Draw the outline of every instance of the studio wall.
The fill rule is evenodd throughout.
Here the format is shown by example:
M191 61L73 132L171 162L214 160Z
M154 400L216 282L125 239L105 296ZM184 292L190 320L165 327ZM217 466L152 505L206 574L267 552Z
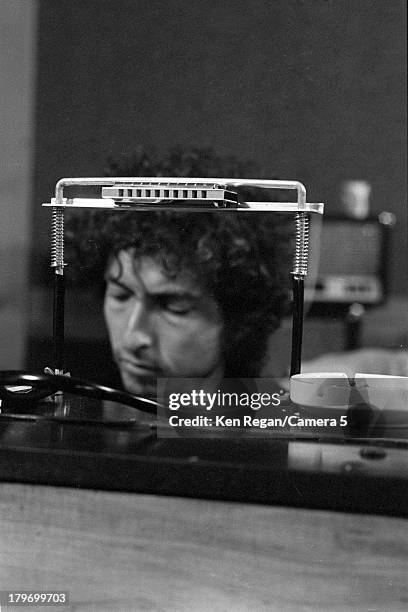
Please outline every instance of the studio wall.
M29 276L28 269L29 250L31 239L31 219L33 200L32 190L35 74L37 17L37 0L1 0L0 5L0 105L1 109L0 136L2 151L0 170L0 369L23 368L26 334L30 308L28 289Z
M102 175L108 157L134 151L139 146L154 146L161 150L176 144L213 147L219 154L230 154L256 162L263 176L300 180L307 184L310 201L325 201L329 214L338 210L338 186L343 179L363 179L372 183L372 211L391 210L399 219L394 233L392 286L393 292L406 292L406 195L405 94L406 90L405 3L401 0L214 0L136 0L40 0L35 187L34 191L34 249L37 254L47 248L49 215L40 209L41 202L50 199L56 180L63 176Z

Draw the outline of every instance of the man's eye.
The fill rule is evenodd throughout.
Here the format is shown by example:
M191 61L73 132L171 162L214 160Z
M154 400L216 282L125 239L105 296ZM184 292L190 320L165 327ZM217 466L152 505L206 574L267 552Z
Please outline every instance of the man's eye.
M121 302L123 302L129 299L131 295L131 293L127 291L115 288L108 288L107 293L108 296L116 301Z
M187 314L193 309L193 305L191 300L175 298L171 298L163 301L162 306L165 310L171 313L181 315Z
M110 296L117 300L115 301L123 302L129 299L130 298L130 294L128 293L116 293Z

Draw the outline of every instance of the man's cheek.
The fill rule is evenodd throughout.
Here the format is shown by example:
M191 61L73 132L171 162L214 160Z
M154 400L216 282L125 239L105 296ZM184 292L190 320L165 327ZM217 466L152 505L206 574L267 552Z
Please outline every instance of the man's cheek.
M182 338L179 338L171 344L167 344L167 349L163 359L166 363L167 369L175 376L187 376L199 373L202 369L203 372L212 367L218 360L220 353L218 342L218 335L210 332L206 336L202 334L192 333Z
M111 345L112 349L115 350L119 348L123 344L124 336L124 332L119 324L119 322L114 320L116 319L110 315L109 317L105 317L106 325Z
M179 369L186 363L191 362L193 353L195 353L196 341L194 341L194 335L190 333L186 334L186 330L178 329L171 330L167 329L158 332L158 354L162 370L176 376Z
M221 354L221 350L222 326L211 326L204 330L200 330L200 333L194 334L194 341L196 346L199 347L200 352L203 356L207 356L211 358L215 358Z

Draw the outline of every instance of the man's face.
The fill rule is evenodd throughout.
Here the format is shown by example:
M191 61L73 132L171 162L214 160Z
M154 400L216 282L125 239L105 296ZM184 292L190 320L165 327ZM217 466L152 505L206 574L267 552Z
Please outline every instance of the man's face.
M131 250L120 252L118 259L113 259L108 266L106 274L107 285L104 303L104 312L114 358L119 368L124 386L131 393L139 395L155 395L156 383L158 377L200 378L223 377L224 363L221 348L221 339L223 324L217 303L191 278L186 275L169 279L155 260L149 257L134 258Z

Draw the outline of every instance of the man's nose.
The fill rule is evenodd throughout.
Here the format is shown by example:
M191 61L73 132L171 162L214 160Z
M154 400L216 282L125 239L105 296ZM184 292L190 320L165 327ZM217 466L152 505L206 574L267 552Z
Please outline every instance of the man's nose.
M153 343L153 334L152 317L148 307L141 301L139 301L130 307L124 335L124 342L127 347L134 350L138 348L151 346Z

